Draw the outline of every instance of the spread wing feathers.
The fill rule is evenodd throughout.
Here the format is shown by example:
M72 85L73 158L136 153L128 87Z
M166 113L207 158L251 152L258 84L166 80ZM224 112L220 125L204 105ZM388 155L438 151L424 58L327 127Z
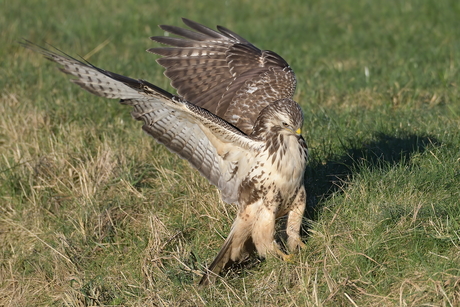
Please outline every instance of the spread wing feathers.
M253 140L230 124L206 110L190 103L144 80L137 80L107 71L75 59L69 56L55 53L26 41L22 43L25 47L41 53L50 60L62 65L61 71L76 77L72 81L95 95L110 98L121 98L120 103L133 106L132 116L136 119L144 122L143 129L170 150L188 161L206 178L220 189L223 200L229 203L237 202L237 190L244 173L251 163L251 158L261 145L258 141Z
M204 108L233 124L247 134L251 133L253 124L262 109L272 102L285 98L292 98L296 87L296 79L294 73L285 60L272 51L262 51L240 36L223 27L218 26L216 31L195 22L184 18L184 23L195 31L161 24L160 28L170 33L183 37L183 38L156 36L150 39L173 47L152 48L147 51L164 56L156 61L166 69L165 74L171 80L171 84L187 101Z
M237 202L237 192L245 171L248 167L250 158L260 145L226 122L207 111L175 96L169 99L153 95L143 99L133 99L123 100L122 103L133 106L133 117L144 122L143 129L170 150L191 163L198 171L221 191L222 199L229 204Z

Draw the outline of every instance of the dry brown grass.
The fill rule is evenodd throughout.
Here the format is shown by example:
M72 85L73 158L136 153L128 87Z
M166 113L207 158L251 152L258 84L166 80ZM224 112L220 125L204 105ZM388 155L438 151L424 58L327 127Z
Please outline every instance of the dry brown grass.
M0 306L409 306L460 306L460 215L458 203L460 198L458 76L458 4L454 1L399 2L339 1L297 1L295 5L281 1L255 1L188 2L173 0L141 3L137 1L80 1L15 1L3 6L8 12L0 17L0 25L5 41L1 48L0 145ZM16 41L23 37L41 44L49 42L75 56L97 50L90 60L104 68L148 80L163 87L168 84L150 55L143 55L142 51L153 46L146 37L163 34L154 27L159 23L179 25L181 15L211 25L218 23L237 31L261 47L277 51L291 63L299 79L296 97L305 111L305 136L312 151L308 172L309 205L316 206L305 221L306 248L289 264L272 257L231 271L208 289L195 286L202 268L213 259L230 228L236 209L221 202L218 192L191 167L140 132L140 124L129 119L129 110L83 93L41 57L20 49Z
M404 270L400 275L393 258L378 258L379 253L391 253L394 238L411 238L421 225L444 240L456 233L441 215L420 219L432 202L426 199L426 192L408 187L389 198L386 193L370 196L368 191L371 174L364 174L331 198L322 210L322 219L309 222L308 250L301 252L292 265L273 258L245 269L243 275L236 270L207 290L194 285L205 264L210 261L229 230L236 208L224 204L215 189L185 163L145 137L132 135L131 131L111 136L96 127L76 122L53 122L46 114L21 95L3 93L0 104L0 126L2 130L2 181L11 193L2 197L0 232L2 250L0 306L43 306L53 304L69 306L121 305L138 306L202 306L215 304L229 306L414 306L457 306L460 302L460 274L449 264L459 260L458 243L447 253L433 252L429 259L446 263L436 270L421 265L408 270L411 257L404 249L393 255L397 261L403 261ZM376 222L371 217L382 214L382 203L395 202L408 212L379 234L382 239L376 239ZM344 98L339 106L332 102L331 107L347 109L360 108L370 100L380 98L366 90ZM397 176L399 169L395 168L384 175L389 178L373 187L379 191L398 185L397 180L390 185L392 173ZM445 159L440 152L432 151L433 160ZM368 215L368 220L359 221L358 212ZM384 249L376 254L373 246L379 245ZM354 208L346 206L354 201ZM422 156L414 156L415 162Z

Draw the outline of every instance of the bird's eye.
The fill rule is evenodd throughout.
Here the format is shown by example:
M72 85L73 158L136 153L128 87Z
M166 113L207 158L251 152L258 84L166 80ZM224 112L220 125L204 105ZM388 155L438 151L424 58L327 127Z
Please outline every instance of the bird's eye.
M282 122L283 127L288 127L289 126L286 122Z

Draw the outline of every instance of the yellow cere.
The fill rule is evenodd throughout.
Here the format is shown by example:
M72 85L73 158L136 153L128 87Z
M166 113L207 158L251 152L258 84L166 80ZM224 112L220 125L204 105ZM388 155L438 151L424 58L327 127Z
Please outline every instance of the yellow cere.
M302 131L300 127L299 129L296 130L296 134L299 134L300 135Z

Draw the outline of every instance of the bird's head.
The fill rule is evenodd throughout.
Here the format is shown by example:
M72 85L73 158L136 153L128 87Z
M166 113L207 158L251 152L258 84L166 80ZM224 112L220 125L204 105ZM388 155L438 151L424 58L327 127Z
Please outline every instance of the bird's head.
M264 108L261 112L254 125L252 136L260 138L264 138L266 135L274 133L277 134L300 136L303 123L303 114L299 105L291 99L280 99Z

